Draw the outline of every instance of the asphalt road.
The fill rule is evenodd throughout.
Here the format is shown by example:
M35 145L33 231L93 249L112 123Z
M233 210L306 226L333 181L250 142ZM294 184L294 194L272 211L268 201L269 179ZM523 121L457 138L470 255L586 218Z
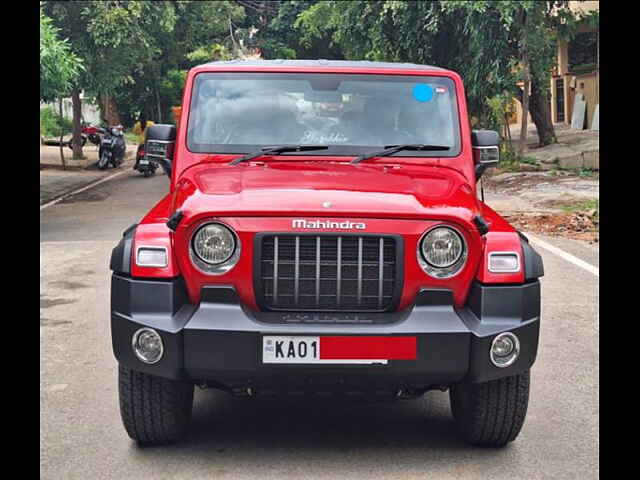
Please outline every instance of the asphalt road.
M532 372L529 412L520 437L506 448L497 450L469 447L456 437L446 392L430 392L423 399L384 404L348 404L332 401L310 404L234 399L216 391L196 389L191 432L181 444L159 448L139 448L128 438L121 424L117 394L117 367L111 348L109 321L110 272L107 268L111 250L127 226L138 221L169 187L165 175L146 180L134 171L41 211L40 384L40 466L42 479L133 478L141 479L262 478L342 478L446 479L453 478L532 479L595 478L599 477L598 318L598 277L541 248L546 274L542 281L542 325L538 358ZM597 267L597 249L565 240L544 239Z

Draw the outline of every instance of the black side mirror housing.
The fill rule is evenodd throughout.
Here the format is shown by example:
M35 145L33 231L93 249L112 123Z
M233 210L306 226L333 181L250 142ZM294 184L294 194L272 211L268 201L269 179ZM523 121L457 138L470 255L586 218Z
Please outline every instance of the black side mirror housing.
M472 144L476 175L476 179L479 179L487 168L499 165L499 154L500 136L496 131L488 130L472 130Z
M171 179L172 165L176 135L176 129L175 125L165 124L157 124L148 127L146 135L145 150L145 157L149 160L158 162L167 176Z

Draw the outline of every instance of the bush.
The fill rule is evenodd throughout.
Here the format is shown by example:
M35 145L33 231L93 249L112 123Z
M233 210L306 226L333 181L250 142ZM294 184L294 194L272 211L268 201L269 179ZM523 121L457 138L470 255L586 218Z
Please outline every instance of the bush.
M61 125L63 130L63 134L66 135L72 133L73 129L73 124L71 120L59 116L52 107L45 107L40 110L40 125L41 135L45 137L59 137L60 135Z

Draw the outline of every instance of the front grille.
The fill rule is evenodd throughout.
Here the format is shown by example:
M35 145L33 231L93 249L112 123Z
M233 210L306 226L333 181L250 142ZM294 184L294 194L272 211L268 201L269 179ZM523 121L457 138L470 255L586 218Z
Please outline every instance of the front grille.
M397 238L389 236L369 236L324 234L318 235L267 234L257 237L258 254L255 285L259 305L268 310L311 311L385 311L392 308L400 289L398 281L401 276L398 271L399 243Z

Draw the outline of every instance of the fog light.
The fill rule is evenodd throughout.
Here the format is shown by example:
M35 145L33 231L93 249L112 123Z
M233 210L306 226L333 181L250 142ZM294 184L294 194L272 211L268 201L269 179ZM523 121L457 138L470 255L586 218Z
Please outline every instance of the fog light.
M154 330L150 328L142 328L135 332L132 339L132 343L133 349L137 357L144 363L151 364L158 362L161 358L163 354L163 344L160 335Z
M500 333L495 337L491 345L490 357L493 364L501 368L509 366L515 362L520 352L520 346L518 338L512 332Z

